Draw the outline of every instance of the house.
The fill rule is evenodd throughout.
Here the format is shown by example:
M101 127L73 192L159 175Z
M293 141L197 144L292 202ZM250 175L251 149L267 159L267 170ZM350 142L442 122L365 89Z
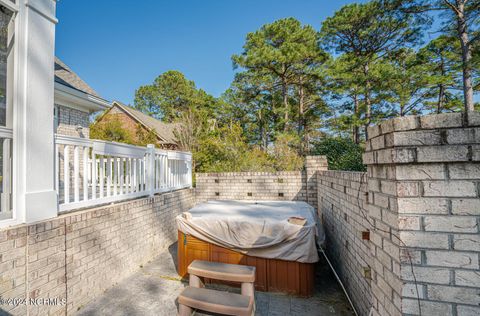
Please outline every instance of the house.
M120 121L122 128L128 131L130 136L134 142L142 142L139 138L149 132L153 132L156 137L157 141L155 145L159 148L165 149L176 150L179 148L174 131L177 125L163 122L145 114L140 111L114 100L111 107L106 110L96 121L95 124L104 124L112 120Z
M54 72L55 70L54 85L54 101L55 105L54 110L54 123L55 133L57 134L89 138L89 117L92 113L105 110L110 107L110 103L99 96L97 92L93 89L63 62L57 57L55 57Z
M134 243L137 250L155 249L164 243L163 234L171 236L173 215L185 211L192 200L192 154L161 150L152 146L137 146L90 139L88 127L90 113L107 109L110 105L64 63L55 56L56 0L0 0L0 315L73 315L87 302L133 270L127 266L131 262L138 268L137 260L126 259L127 254L147 259L131 247ZM119 206L127 211L145 209L145 201L161 201L162 205L154 208L162 216L142 217L143 226L139 230L115 221L103 210L114 205L117 211L120 203L136 202L135 208ZM166 222L168 228L159 235L149 230L158 221ZM112 226L98 225L86 227L81 221L93 221L108 219ZM112 212L115 218L135 221L141 217ZM159 239L155 246L148 247L136 242L150 240ZM86 235L72 237L78 233L77 228ZM110 243L108 250L100 241ZM89 252L88 256L79 253L84 250Z
M60 212L77 208L97 205L134 197L144 196L191 185L191 155L187 153L164 152L152 147L141 147L89 139L89 118L92 113L107 110L111 104L104 99L61 60L55 57L55 29L58 21L55 15L57 1L51 0L0 0L0 228L36 222L57 217ZM158 141L164 148L174 148L173 134L168 126L145 116L136 111L127 111L145 130L154 130L158 135Z

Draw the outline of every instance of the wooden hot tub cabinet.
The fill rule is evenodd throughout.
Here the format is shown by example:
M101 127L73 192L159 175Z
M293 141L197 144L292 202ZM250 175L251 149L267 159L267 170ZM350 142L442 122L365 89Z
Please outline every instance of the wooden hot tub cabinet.
M256 274L255 289L261 291L280 292L307 297L313 295L315 273L314 269L315 263L304 263L274 259L268 259L249 256L203 241L190 235L187 235L178 230L178 269L180 277L187 277L187 266L195 259L225 263L242 264L256 267Z

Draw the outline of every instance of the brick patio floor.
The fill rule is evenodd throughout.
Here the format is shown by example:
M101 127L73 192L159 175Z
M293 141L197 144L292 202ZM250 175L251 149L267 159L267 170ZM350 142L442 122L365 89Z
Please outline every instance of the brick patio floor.
M103 295L82 308L77 314L83 316L106 315L112 316L123 315L127 316L144 315L177 315L177 297L180 291L185 287L186 283L179 280L176 270L176 243L170 248L148 264L139 268L138 272L107 291ZM324 316L337 315L353 315L347 300L328 268L326 262L320 261L317 270L315 296L308 298L302 298L276 293L256 292L256 315L320 315ZM215 286L220 289L238 292L238 289L225 286ZM206 315L200 313L194 315Z

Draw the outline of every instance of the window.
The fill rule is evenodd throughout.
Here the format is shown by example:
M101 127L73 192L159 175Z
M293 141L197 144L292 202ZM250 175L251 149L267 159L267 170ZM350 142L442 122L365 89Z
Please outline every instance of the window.
M59 124L60 106L56 105L54 105L54 133L57 133L57 131Z
M14 25L12 17L13 17L13 12L3 5L0 4L0 126L10 127L11 121L11 98L9 94L11 85L9 81L13 66L13 31Z
M14 57L15 53L14 39L15 21L14 18L18 9L14 0L0 0L0 220L9 219L13 218L12 205L12 157L13 139L12 135L13 103Z

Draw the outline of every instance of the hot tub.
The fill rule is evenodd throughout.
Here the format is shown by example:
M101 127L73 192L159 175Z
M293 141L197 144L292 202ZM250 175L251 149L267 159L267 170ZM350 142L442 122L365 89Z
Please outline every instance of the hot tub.
M314 281L314 265L318 260L316 242L323 243L324 235L315 211L311 206L304 202L286 201L233 201L212 201L197 205L188 212L177 217L178 237L178 264L180 277L186 276L188 265L195 259L255 266L257 272L255 285L257 290L281 292L303 296L309 296L313 294Z

